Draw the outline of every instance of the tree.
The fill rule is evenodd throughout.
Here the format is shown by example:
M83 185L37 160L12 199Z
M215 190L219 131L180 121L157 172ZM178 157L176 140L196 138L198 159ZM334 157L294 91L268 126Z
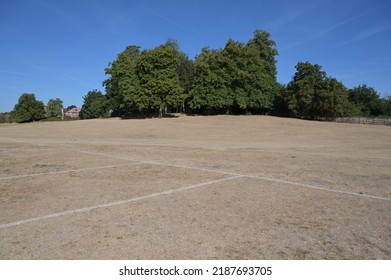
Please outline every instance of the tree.
M221 54L221 50L211 50L208 48L203 48L200 55L196 56L195 67L195 74L192 88L190 92L189 103L190 109L197 112L210 114L221 113L229 113L233 106L234 99L230 90L230 79L229 75L224 67L222 67L223 62L223 58Z
M291 113L288 107L287 100L288 93L287 86L283 84L278 84L274 98L273 108L271 112L273 115L287 117L291 116Z
M60 117L62 116L63 102L58 98L54 99L50 99L48 102L47 107L47 117Z
M137 61L136 68L140 83L140 91L134 103L140 110L154 111L158 111L161 118L163 109L170 107L177 107L181 105L184 99L183 89L180 82L178 73L176 71L179 64L179 59L175 49L166 45L161 45L154 49L150 50L144 50Z
M109 113L109 106L108 101L105 96L99 91L95 89L96 90L89 91L86 96L83 97L84 101L83 105L81 109L80 116L81 119L89 119L94 118L107 117Z
M136 72L136 64L140 54L140 47L132 45L127 47L125 50L118 55L116 60L110 64L105 70L105 75L111 75L111 77L104 81L103 84L106 89L106 96L109 102L109 105L113 112L113 115L121 116L133 113L139 109L140 97L139 95L140 91L140 83L139 78Z
M275 56L279 55L278 54L275 41L271 40L271 34L265 31L260 30L256 30L253 37L247 44L247 46L253 47L258 50L258 55L262 60L265 74L269 75L273 79L275 80L277 75L277 69Z
M316 104L317 114L319 117L323 117L329 120L335 120L335 118L340 117L346 115L347 111L349 110L348 105L347 90L345 86L334 78L327 77L325 81L325 86L324 90L320 91L315 100Z
M287 101L288 107L292 112L294 116L303 118L314 119L320 118L333 119L338 116L342 116L347 105L347 91L343 84L339 82L335 79L327 76L320 65L307 62L299 62L296 66L296 71L291 82L287 85Z
M381 99L382 115L389 116L391 116L391 96L387 96L389 97L383 98Z
M360 115L371 115L375 116L381 114L382 109L381 108L381 101L379 95L374 88L368 86L364 84L349 90L348 95L349 100L354 107L355 105Z
M67 107L66 110L71 110L69 109L77 108L77 106L75 105L71 105Z
M10 123L15 122L15 112L13 111L9 112L4 112L0 113L0 123Z
M35 97L35 94L24 93L20 97L17 104L14 107L15 114L16 118L16 122L21 123L26 122L37 121L45 118L45 110L44 105L42 101L37 101Z
M188 55L181 51L180 50L179 45L177 41L172 39L168 39L165 45L174 49L179 60L179 63L175 70L178 74L181 86L182 86L184 95L184 101L182 105L182 110L186 110L186 99L188 98L192 85L194 77L194 72L195 70L194 65L194 61L190 59L189 59Z
M278 86L276 79L276 62L275 57L278 53L275 47L275 42L270 39L270 34L264 31L256 30L253 38L249 40L247 44L240 43L229 39L224 48L219 50L211 50L204 48L199 56L196 57L195 70L195 76L192 89L190 93L190 99L189 104L192 109L199 112L214 113L233 113L231 112L244 113L248 112L255 113L265 113L270 111L273 107L274 100Z

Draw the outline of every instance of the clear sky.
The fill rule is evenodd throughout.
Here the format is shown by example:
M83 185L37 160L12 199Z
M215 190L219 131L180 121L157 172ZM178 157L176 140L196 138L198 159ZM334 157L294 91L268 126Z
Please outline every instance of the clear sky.
M383 96L391 95L391 0L234 0L189 0L112 0L108 1L66 0L13 0L0 2L0 112L11 111L22 93L35 93L37 98L46 104L49 99L59 97L66 106L73 105L82 106L83 96L90 90L96 89L104 91L101 83L106 77L103 69L128 45L138 45L144 48L153 48L170 38L178 41L182 51L193 58L206 46L222 49L229 38L246 43L257 29L268 31L276 42L279 53L277 57L278 81L285 84L291 80L297 62L304 61L320 64L329 76L337 78L349 88L363 84L373 87Z

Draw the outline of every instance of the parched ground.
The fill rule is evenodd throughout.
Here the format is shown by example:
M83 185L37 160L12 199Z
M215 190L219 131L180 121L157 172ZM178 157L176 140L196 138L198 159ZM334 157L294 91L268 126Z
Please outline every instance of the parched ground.
M0 259L386 259L391 260L391 127L383 126L316 122L261 116L229 116L195 117L181 116L177 118L132 120L113 119L4 125L0 125Z

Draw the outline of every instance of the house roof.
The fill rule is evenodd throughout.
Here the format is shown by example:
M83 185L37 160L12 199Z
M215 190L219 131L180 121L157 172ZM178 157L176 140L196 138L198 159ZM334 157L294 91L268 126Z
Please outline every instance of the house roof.
M81 109L79 108L73 108L71 109L66 111L66 113L80 113Z

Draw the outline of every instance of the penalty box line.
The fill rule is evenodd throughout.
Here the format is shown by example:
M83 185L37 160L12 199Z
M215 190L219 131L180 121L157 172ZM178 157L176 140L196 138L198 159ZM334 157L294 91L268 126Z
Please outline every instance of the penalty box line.
M193 167L182 165L169 164L152 161L133 160L127 157L122 157L105 154L86 151L61 147L57 147L60 149L68 150L77 152L82 153L106 157L135 162L146 164L157 165L169 167L183 168L186 169L202 171L211 172L229 175L234 176L239 176L245 178L255 179L277 183L305 188L327 192L340 194L362 198L372 199L386 201L391 202L391 198L388 198L379 196L364 194L332 189L303 183L271 178L267 177L260 176L248 174L243 174L235 172L231 172L222 170L215 170L206 168L198 167Z
M116 201L104 204L87 207L71 210L49 214L32 218L13 222L4 224L0 224L0 230L35 222L39 222L44 220L66 216L68 216L79 213L89 212L95 210L107 208L121 205L130 204L149 199L161 196L173 194L186 191L219 183L232 180L238 179L244 176L230 176L232 177L223 178L197 184L175 189L150 194L125 200Z

